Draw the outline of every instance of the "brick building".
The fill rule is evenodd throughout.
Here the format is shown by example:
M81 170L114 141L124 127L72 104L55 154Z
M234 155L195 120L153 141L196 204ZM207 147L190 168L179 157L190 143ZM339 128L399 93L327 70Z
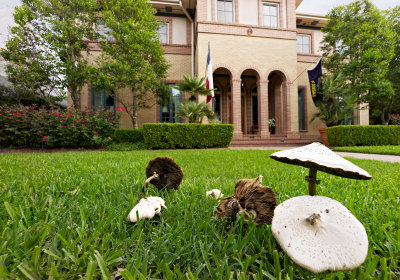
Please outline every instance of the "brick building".
M326 17L295 13L302 0L156 0L148 2L157 10L157 17L160 21L159 37L167 60L170 64L166 83L175 84L181 81L183 75L192 75L205 76L208 47L210 41L213 69L214 87L216 87L214 109L220 117L221 123L234 123L234 134L233 145L249 144L306 143L320 140L318 128L324 126L320 120L310 121L316 110L311 97L306 69L312 69L320 57L319 44L323 36L321 29L327 22ZM187 98L178 91L171 88L170 92L172 97L168 106L155 105L150 109L140 111L138 115L139 128L145 122L185 122L174 115L179 108L179 102ZM100 105L114 107L113 101L103 92L93 89L90 84L84 90L80 106L94 109ZM369 124L368 111L357 111L356 123ZM122 116L122 128L130 128L131 124L128 116ZM277 122L274 131L269 131L268 119L273 119ZM100 50L94 46L91 56L96 57ZM122 89L117 94L123 95L128 90ZM205 96L199 96L198 101L205 101Z

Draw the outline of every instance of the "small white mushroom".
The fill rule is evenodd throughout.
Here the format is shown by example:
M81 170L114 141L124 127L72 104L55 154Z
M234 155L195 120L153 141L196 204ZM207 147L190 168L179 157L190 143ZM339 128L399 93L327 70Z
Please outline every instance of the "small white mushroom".
M366 232L363 226L354 216L349 210L340 203L330 198L321 196L302 196L292 198L283 202L275 208L271 229L274 236L280 245L286 252L292 260L300 266L314 273L319 273L328 270L334 271L354 269L363 264L368 252L368 240Z
M154 215L159 214L161 211L161 207L167 208L164 201L161 197L148 197L146 198L142 198L137 205L135 205L133 209L129 212L128 219L132 222L137 222L137 214L139 218L140 219L138 220L145 219L145 218L150 219L154 217Z
M206 191L206 196L211 198L214 199L218 199L222 197L223 197L224 194L219 190L217 189L213 189L209 191Z

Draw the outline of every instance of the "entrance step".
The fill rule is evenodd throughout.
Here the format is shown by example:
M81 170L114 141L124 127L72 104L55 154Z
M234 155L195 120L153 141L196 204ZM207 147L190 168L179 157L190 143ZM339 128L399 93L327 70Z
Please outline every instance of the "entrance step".
M245 137L241 139L233 139L230 145L230 146L235 147L247 147L252 146L256 147L259 146L278 145L276 146L283 145L306 145L311 143L311 141L307 139L295 139L277 138L261 139L260 137L258 138L249 138Z

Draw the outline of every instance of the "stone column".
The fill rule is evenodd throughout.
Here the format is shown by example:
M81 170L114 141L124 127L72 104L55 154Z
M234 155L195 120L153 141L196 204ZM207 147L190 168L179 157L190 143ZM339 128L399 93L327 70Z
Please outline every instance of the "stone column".
M269 138L270 134L269 132L268 119L268 80L257 81L258 107L258 113L259 123L258 125L261 138Z
M237 78L233 78L235 79L232 79L232 84L231 88L232 92L231 91L232 97L232 114L234 129L234 138L242 138L243 134L241 124L241 79Z

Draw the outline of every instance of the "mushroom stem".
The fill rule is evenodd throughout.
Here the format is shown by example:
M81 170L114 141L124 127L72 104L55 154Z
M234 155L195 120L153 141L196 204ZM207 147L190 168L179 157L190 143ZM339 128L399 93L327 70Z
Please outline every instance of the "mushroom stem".
M307 218L306 217L306 221L310 223L311 225L315 225L314 224L316 220L321 218L320 214L317 214L313 213L312 215Z
M148 185L152 179L157 178L160 176L155 172L153 172L153 175L151 177L147 178L146 182L145 180L145 185L148 186Z
M321 182L318 180L316 180L317 169L311 167L309 171L309 175L305 177L308 182L308 186L309 194L310 196L314 196L316 193L316 184L318 184Z

